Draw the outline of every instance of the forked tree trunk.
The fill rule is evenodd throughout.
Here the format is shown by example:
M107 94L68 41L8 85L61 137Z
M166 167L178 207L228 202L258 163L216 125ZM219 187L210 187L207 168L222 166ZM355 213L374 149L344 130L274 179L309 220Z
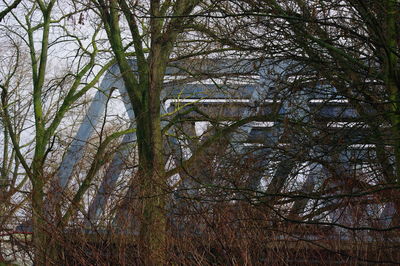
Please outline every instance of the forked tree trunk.
M150 46L147 58L143 45L143 40L136 20L136 16L126 1L110 1L108 7L103 5L101 0L99 7L111 46L122 75L128 95L135 113L137 141L139 152L139 188L131 188L138 191L141 208L139 220L141 224L139 240L139 246L140 258L145 265L166 265L166 259L166 202L166 180L164 169L163 139L161 133L160 104L160 94L162 90L164 75L177 36L182 29L180 28L184 20L183 15L190 14L198 2L197 1L163 2L156 0L150 0L150 17L149 26ZM130 29L137 60L137 73L133 72L125 54L125 48L122 42L121 31L119 26L121 10L129 24ZM173 10L175 18L165 20L159 16L166 15L169 9Z

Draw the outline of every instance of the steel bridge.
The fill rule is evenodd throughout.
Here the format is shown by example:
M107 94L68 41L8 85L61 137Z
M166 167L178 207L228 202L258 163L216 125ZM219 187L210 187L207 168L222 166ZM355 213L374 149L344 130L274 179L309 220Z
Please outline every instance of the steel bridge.
M388 128L384 126L375 107L366 103L354 104L354 99L347 99L331 85L316 81L307 81L311 74L305 74L301 65L291 62L207 59L177 63L167 68L165 86L160 100L163 104L163 127L178 116L182 116L176 124L168 130L166 149L171 152L168 161L177 166L196 152L196 148L212 136L213 132L226 128L238 121L255 116L265 119L245 123L229 134L229 142L221 149L234 153L244 160L253 158L254 167L262 169L246 177L241 187L252 200L266 200L274 204L274 198L291 197L292 201L285 209L290 216L302 219L314 219L339 225L338 229L351 226L389 228L396 213L394 203L389 200L373 201L368 194L363 199L369 203L363 204L358 216L369 216L373 224L366 224L362 221L356 224L356 217L345 206L338 203L343 195L363 193L363 186L377 188L388 182L382 177L382 171L394 171L394 161L391 149L391 141L387 136ZM112 88L118 89L123 98L126 111L131 121L130 127L135 128L135 118L118 67L114 65L105 75L67 152L58 171L57 180L61 195L71 180L75 166L82 158L85 146L102 118ZM126 143L135 143L136 135L132 133L124 136L119 150L115 154L104 175L100 188L89 206L88 219L93 226L104 214L105 207L118 181L125 158L135 150ZM173 196L176 202L181 197L197 196L199 185L211 182L219 182L206 177L210 174L206 171L194 179L182 172L175 176L180 182ZM387 156L391 169L382 169L377 153L378 144ZM131 60L132 70L136 70L136 61ZM234 193L236 199L241 198L239 189ZM317 194L323 186L325 195ZM360 184L349 188L347 184Z

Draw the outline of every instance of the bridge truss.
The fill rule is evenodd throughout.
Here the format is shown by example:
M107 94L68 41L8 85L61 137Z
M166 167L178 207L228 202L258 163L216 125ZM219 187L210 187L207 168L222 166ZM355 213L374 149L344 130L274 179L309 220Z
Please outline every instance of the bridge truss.
M344 97L335 87L312 78L316 73L306 71L294 62L218 60L209 59L201 62L194 61L175 64L167 69L165 87L160 100L163 104L163 125L166 134L165 145L167 172L173 167L183 166L170 177L171 191L170 217L179 214L177 210L191 199L196 199L197 204L205 205L218 201L225 201L234 204L243 200L255 205L267 205L278 216L285 220L298 223L328 225L333 226L339 239L347 239L354 230L360 232L358 236L368 242L372 234L364 233L396 228L396 205L391 193L393 184L388 177L395 175L395 164L392 152L392 142L389 132L390 128L377 109L361 99L351 99ZM112 88L116 88L124 98L126 91L117 66L113 66L105 76L63 160L57 176L57 181L62 193L70 183L74 168L82 158L85 146L102 118ZM98 224L105 214L107 204L113 195L127 156L135 152L135 132L123 136L120 147L107 167L96 195L92 199L86 218L88 227ZM226 136L208 147L207 156L200 157L196 166L185 167L185 162L191 158L198 148L221 132L226 132ZM128 99L122 98L131 123L130 127L135 128L135 118ZM128 195L133 195L135 191L127 191ZM116 216L127 215L119 211ZM235 127L241 121L248 121ZM136 63L131 61L133 70Z

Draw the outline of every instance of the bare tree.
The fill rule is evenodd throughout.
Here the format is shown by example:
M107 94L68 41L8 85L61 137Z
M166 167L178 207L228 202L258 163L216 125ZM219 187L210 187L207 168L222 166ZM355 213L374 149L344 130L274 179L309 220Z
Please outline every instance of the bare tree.
M95 87L99 79L110 65L106 63L102 69L96 60L99 52L97 45L99 28L91 28L92 35L89 35L89 42L82 41L78 31L74 31L75 25L69 25L69 19L73 16L79 16L82 11L75 6L64 3L62 7L57 5L56 1L30 1L10 11L10 19L7 24L2 25L2 29L15 45L11 47L17 56L14 62L9 65L8 75L4 78L2 86L2 123L4 127L5 143L3 150L6 156L10 145L12 145L12 157L4 158L3 171L12 166L16 168L14 175L18 175L22 172L25 177L22 181L30 180L30 199L33 230L33 245L35 253L34 259L36 263L41 264L47 263L50 255L56 250L57 244L53 241L51 236L54 232L49 230L49 224L53 225L51 229L57 228L64 223L57 213L53 213L54 209L49 208L48 202L58 193L62 193L59 186L51 181L57 168L52 164L54 157L60 154L55 148L59 146L57 130L66 123L65 119L72 107L91 89ZM58 55L66 59L54 70L55 62L54 53L62 47L67 48ZM31 77L29 84L25 78L24 83L18 80L22 76ZM33 113L26 112L21 108L30 108L31 104ZM20 101L13 101L17 96L25 98ZM14 192L16 184L12 184L10 192ZM26 50L27 58L19 55ZM17 179L12 182L21 182L17 176L10 180ZM7 165L10 158L15 162ZM28 65L30 69L26 69L23 64ZM56 186L49 190L50 184ZM20 109L24 113L15 113ZM21 190L22 183L16 189ZM23 68L25 72L17 72ZM92 71L97 68L96 73ZM21 133L24 131L30 134Z

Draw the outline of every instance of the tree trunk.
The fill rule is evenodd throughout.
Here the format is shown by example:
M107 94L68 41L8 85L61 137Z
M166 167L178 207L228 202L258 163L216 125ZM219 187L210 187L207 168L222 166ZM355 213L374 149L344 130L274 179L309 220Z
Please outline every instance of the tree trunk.
M42 139L40 133L37 138L35 154L32 165L32 171L33 175L31 179L32 185L32 218L33 234L32 238L34 250L34 265L54 265L59 257L60 247L57 242L59 235L56 234L62 233L58 228L57 220L53 220L45 203L45 188L46 178L43 171L44 167L45 150L46 142Z
M37 158L35 158L32 167L34 175L32 179L32 218L33 234L32 238L34 249L34 265L47 265L47 237L45 216L44 199L44 195L43 186L44 188L42 166L40 160Z
M162 147L162 139L160 127L160 117L159 110L155 111L148 110L148 112L142 112L137 117L137 131L139 154L139 194L141 206L141 216L140 220L141 224L140 232L139 247L140 257L145 265L164 265L166 254L166 214L165 207L166 203L165 192L165 180ZM152 109L159 109L156 105Z

